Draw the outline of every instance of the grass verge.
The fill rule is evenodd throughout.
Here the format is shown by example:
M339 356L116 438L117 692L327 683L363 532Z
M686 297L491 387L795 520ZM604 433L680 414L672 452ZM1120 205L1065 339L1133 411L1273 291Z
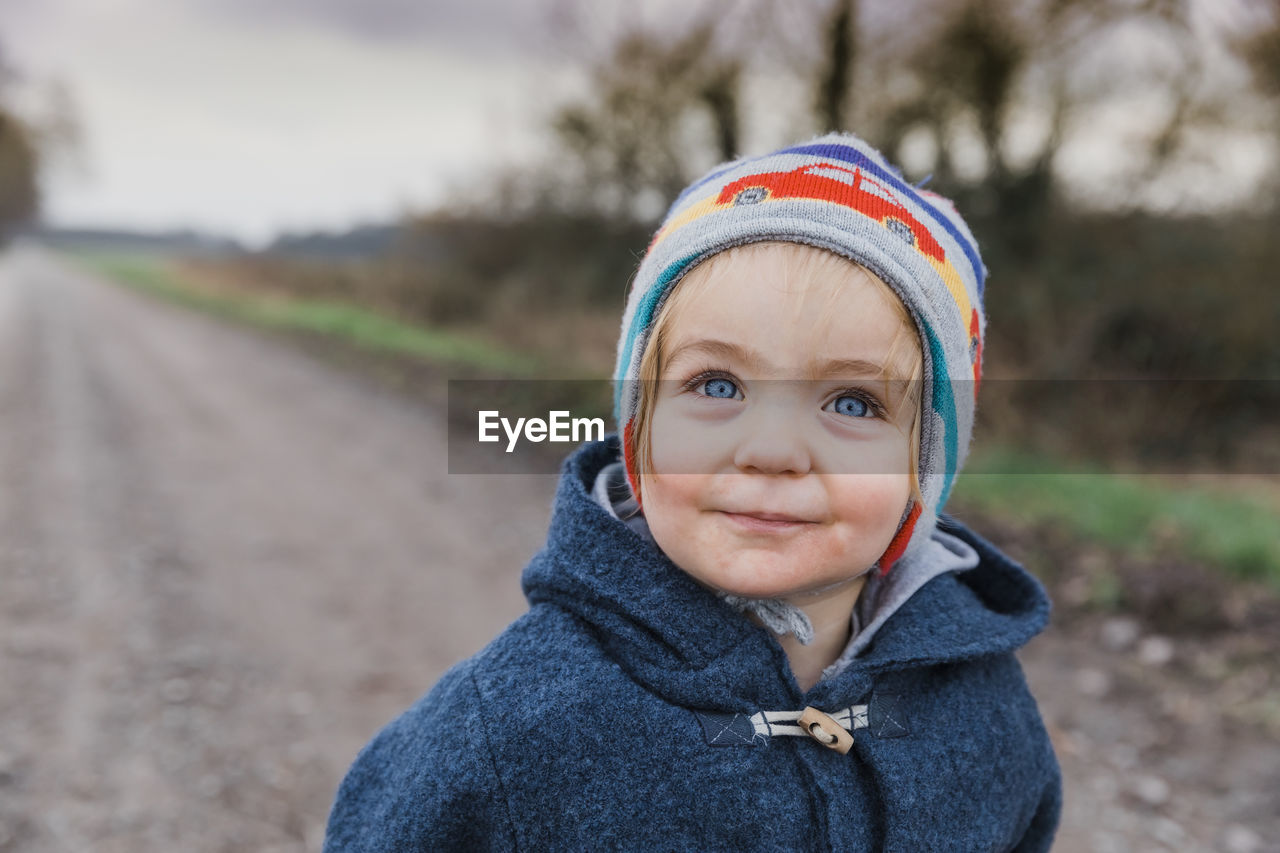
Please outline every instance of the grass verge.
M176 273L164 257L144 254L82 251L69 255L84 266L130 287L185 306L265 328L300 331L327 336L367 349L415 357L439 363L514 376L535 376L539 368L538 360L526 354L505 350L491 342L478 337L406 323L354 305L336 301L250 295L202 288Z
M1054 522L1075 535L1108 547L1148 556L1174 550L1242 578L1263 580L1280 592L1280 517L1275 504L1256 496L1227 493L1223 488L1185 483L1163 475L1121 475L1100 471L1045 473L1064 469L1043 457L1004 448L975 454L968 471L959 477L953 494L956 502L1021 523Z

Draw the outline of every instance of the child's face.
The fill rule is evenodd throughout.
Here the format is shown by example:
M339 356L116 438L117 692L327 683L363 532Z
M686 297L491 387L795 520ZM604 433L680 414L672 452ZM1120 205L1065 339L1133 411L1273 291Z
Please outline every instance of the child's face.
M643 510L656 542L675 564L708 586L742 596L784 598L851 581L872 566L889 545L909 499L913 411L907 411L904 382L887 389L883 376L909 377L912 364L885 366L904 321L879 286L851 265L840 281L808 281L796 275L794 246L745 252L730 251L717 260L717 274L702 282L671 320L650 428L652 473L640 473Z

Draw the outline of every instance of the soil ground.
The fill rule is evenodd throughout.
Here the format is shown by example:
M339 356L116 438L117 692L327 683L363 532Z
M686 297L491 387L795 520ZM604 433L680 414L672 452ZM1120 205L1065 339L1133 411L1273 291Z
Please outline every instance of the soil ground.
M397 384L369 377L368 363L236 327L110 285L30 246L0 257L0 613L0 851L317 851L334 788L362 743L431 685L447 666L476 650L523 609L518 572L542 541L554 479L545 475L449 476L440 380L423 372ZM1012 553L1045 571L1059 608L1052 627L1028 646L1022 659L1062 760L1067 793L1058 851L1280 851L1280 693L1274 596L1228 584L1195 566L1132 563L1121 566L1132 609L1102 614L1090 609L1089 585L1099 562L1118 559L1053 534L971 519Z

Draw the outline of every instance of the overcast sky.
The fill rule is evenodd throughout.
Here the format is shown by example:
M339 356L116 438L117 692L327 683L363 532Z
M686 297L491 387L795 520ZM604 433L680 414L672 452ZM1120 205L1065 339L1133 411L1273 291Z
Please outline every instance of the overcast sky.
M83 129L82 170L60 166L46 186L46 216L53 224L145 228L199 227L260 244L282 231L343 227L437 204L500 166L530 158L544 141L544 118L555 102L582 85L576 69L582 54L553 24L557 7L589 9L585 37L599 42L630 18L672 26L707 0L181 0L0 0L0 46L26 82L19 93L31 102L54 79L66 83ZM1060 164L1074 186L1092 180L1104 190L1132 139L1159 118L1160 105L1120 101L1100 111L1088 123L1089 133L1068 145ZM1213 141L1200 174L1175 192L1208 201L1238 197L1266 166L1268 152L1255 140ZM871 4L867 9L883 14L894 4ZM758 109L752 115L778 115L777 109Z
M83 128L83 172L61 167L47 186L47 217L57 224L208 228L259 243L283 229L338 227L437 202L449 188L498 164L525 157L541 138L537 119L573 80L568 60L547 48L546 4L475 0L464 3L411 0L271 0L3 0L0 4L0 39L11 65L22 72L28 99L54 78L66 82Z

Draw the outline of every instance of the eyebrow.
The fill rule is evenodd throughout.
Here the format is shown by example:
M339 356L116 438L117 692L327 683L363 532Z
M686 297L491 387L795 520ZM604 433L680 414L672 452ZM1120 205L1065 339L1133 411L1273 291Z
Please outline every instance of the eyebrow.
M711 339L694 339L673 349L668 360L673 362L685 355L702 355L741 362L752 368L757 368L767 363L758 351L727 342Z
M701 355L735 361L758 373L766 372L770 366L769 362L759 351L732 343L713 339L699 339L679 345L669 355L669 364L686 355ZM886 364L864 359L836 359L818 363L809 363L808 377L817 379L849 373L879 377L889 372Z
M820 378L849 373L870 375L878 378L890 372L887 365L862 359L842 359L825 361L820 365L812 366L808 374L813 378Z

